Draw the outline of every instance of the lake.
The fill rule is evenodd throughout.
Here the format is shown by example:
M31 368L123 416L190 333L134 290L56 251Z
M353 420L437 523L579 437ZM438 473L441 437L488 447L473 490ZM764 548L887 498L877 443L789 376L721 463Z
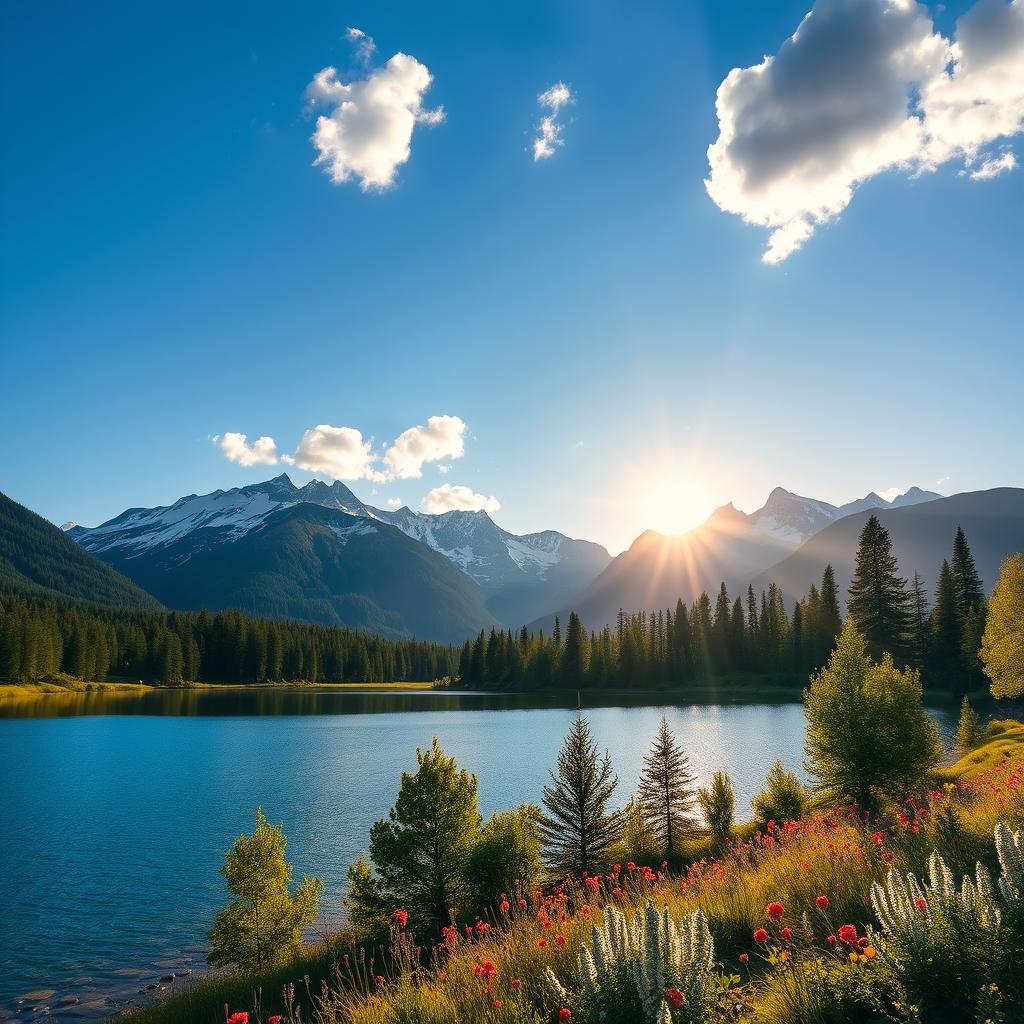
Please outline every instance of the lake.
M478 777L481 813L538 800L574 712L575 695L522 695L437 692L350 692L307 690L153 691L144 695L49 697L0 707L0 757L4 779L0 792L0 874L3 896L0 935L0 1017L20 1011L18 1020L33 1020L29 1006L51 1007L51 1020L99 1020L167 972L203 969L206 931L227 899L220 868L225 851L242 831L251 831L257 804L284 830L297 877L309 872L325 880L325 924L337 924L347 865L367 849L369 826L394 804L401 771L415 769L415 747L428 747L433 737ZM671 705L666 695L585 695L584 705L601 750L608 749L619 777L620 803L633 792L644 754L664 712L689 752L693 772L702 784L720 767L732 775L742 821L775 758L802 776L803 714L800 703ZM956 707L933 709L947 742L956 724Z

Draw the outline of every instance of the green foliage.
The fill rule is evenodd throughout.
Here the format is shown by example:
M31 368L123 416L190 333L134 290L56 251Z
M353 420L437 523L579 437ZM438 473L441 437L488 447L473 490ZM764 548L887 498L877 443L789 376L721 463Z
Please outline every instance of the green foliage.
M698 800L712 836L713 849L717 853L721 853L728 843L734 822L735 808L735 797L730 777L725 771L715 771L710 787L698 789Z
M512 893L518 890L532 892L540 876L542 851L538 828L541 811L535 804L523 804L518 809L494 814L483 826L476 844L469 855L466 866L466 878L472 906L478 911L489 905L493 905L502 893Z
M877 657L886 652L901 658L907 651L907 639L910 628L910 595L906 587L906 581L899 576L896 558L892 553L892 538L875 515L871 515L861 531L853 579L849 589L847 606L850 617L854 618L873 654Z
M929 657L929 670L932 678L947 686L952 686L960 676L961 648L961 622L954 578L948 562L943 561L936 589L935 604L931 615Z
M578 714L558 756L557 772L551 772L551 784L544 787L543 803L547 813L541 816L540 829L545 848L545 863L551 874L580 876L584 871L595 873L603 871L610 862L609 851L617 836L620 825L619 816L608 811L608 804L617 784L608 755L600 759L586 719Z
M663 716L654 743L645 759L638 786L638 798L648 825L660 840L666 855L672 858L678 852L680 840L693 828L694 780L690 772L688 759L668 726L667 719Z
M221 871L235 900L218 915L209 934L209 962L215 966L233 966L243 969L272 969L296 953L301 945L303 927L312 923L316 916L324 883L305 875L293 895L288 889L294 872L285 859L286 840L280 826L269 825L260 807L256 814L256 826L253 834L240 836L226 856L226 862Z
M876 811L880 797L901 798L922 783L928 771L939 761L940 749L935 724L923 709L920 677L914 669L898 670L887 654L877 665L868 657L865 639L851 618L846 624L827 667L813 677L804 697L807 732L805 749L808 771L818 779L818 789L842 800L854 800L862 810Z
M187 681L215 683L431 681L455 673L456 650L443 645L410 640L390 641L345 629L280 620L253 618L232 610L215 613L155 612L58 603L0 594L0 680L27 683L60 671L84 680L102 680L109 674L135 680L172 683Z
M653 866L659 864L663 857L664 845L649 825L639 801L634 798L628 802L621 815L621 831L609 854L609 859L621 864L631 862Z
M348 887L343 900L348 916L348 920L358 936L374 939L378 939L386 935L390 926L393 909L385 897L381 882L363 857L359 857L347 870Z
M466 878L467 865L480 833L481 819L477 804L477 778L458 766L454 758L445 754L435 738L429 751L416 750L418 768L415 773L403 773L398 798L387 819L378 820L370 830L370 857L380 881L380 892L394 907L408 910L414 928L434 935L453 913L465 911L469 894Z
M755 819L762 827L772 820L781 825L787 821L798 820L806 816L810 806L810 798L806 789L796 775L786 770L781 762L776 760L767 777L765 787L754 799L752 803Z
M1004 561L990 602L980 655L991 684L992 695L1000 699L1024 696L1024 554L1016 553Z
M963 696L959 719L957 738L957 748L960 753L964 754L978 746L984 738L984 731L980 717L971 704L967 696Z

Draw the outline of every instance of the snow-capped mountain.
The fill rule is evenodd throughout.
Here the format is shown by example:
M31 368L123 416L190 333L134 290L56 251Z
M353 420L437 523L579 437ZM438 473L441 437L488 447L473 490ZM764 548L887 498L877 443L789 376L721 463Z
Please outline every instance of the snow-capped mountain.
M485 512L453 511L437 515L414 512L407 507L385 511L363 503L341 481L329 485L315 479L299 489L285 473L263 483L182 498L168 506L130 509L93 530L73 525L67 532L85 548L110 562L130 566L134 558L173 560L176 567L202 553L236 542L262 528L276 512L295 505L312 504L363 519L386 523L445 557L478 585L492 613L502 622L514 626L549 611L596 576L611 561L608 552L600 545L572 539L553 531L517 536L499 528Z

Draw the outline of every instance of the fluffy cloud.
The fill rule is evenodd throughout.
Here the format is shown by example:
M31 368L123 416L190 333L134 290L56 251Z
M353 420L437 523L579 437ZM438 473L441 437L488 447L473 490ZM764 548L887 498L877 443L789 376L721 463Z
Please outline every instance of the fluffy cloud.
M393 185L398 167L409 159L412 135L416 124L437 125L446 118L442 106L429 111L423 107L423 96L433 80L427 67L409 55L397 53L382 66L368 71L365 78L342 82L335 67L326 67L314 76L306 91L309 108L323 107L327 112L318 116L312 141L319 154L314 164L323 166L334 183L343 183L356 178L364 191L383 190ZM368 64L375 50L373 40L360 30L349 28L347 37L355 45L357 57Z
M397 509L401 507L402 503L401 499L396 497L392 497L387 499L386 503L389 508L393 509Z
M536 162L551 157L559 147L565 144L562 136L563 126L558 119L561 108L573 101L571 90L560 80L537 97L541 109L550 112L543 115L537 127L537 134L533 142L533 157Z
M972 180L988 180L1015 169L1018 164L1015 154L1011 150L1006 150L998 155L987 158L976 167L971 167L965 171Z
M464 436L467 426L458 416L442 415L429 417L426 426L415 426L403 432L385 454L384 460L389 472L399 478L412 478L421 476L423 464L447 458L460 458L464 453Z
M295 466L311 472L325 474L337 479L350 480L366 479L379 481L386 478L373 467L376 461L370 441L364 441L361 431L350 427L337 427L321 424L305 432L293 457Z
M369 64L376 52L376 45L372 37L368 36L363 30L349 26L346 30L346 37L352 45L357 59L364 64Z
M884 171L898 168L914 174L929 171L954 158L979 167L970 176L984 179L1014 168L1013 153L993 159L981 152L994 141L1024 131L1024 0L981 0L958 21L954 42L936 32L926 7L911 0L819 0L777 54L752 67L732 70L716 93L720 136L709 149L710 176L704 184L720 209L740 215L747 222L772 228L764 262L779 263L806 242L817 226L842 214L859 184Z
M425 513L438 514L454 510L497 512L502 506L496 497L478 494L467 486L445 484L429 491L422 501L421 508Z
M227 431L224 435L214 435L211 440L218 446L229 460L245 467L250 467L257 464L275 464L277 460L276 445L274 439L268 436L261 436L251 443L247 443L247 434Z

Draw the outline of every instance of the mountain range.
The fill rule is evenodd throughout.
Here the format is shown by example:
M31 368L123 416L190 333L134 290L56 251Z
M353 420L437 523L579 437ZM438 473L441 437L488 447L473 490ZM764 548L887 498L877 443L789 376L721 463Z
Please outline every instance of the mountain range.
M716 591L723 580L732 593L775 580L790 600L800 597L831 561L843 594L850 580L858 533L869 514L876 513L892 531L901 568L908 575L918 570L930 589L959 522L964 526L989 589L1002 556L1024 547L1024 489L1004 488L945 497L915 487L889 501L874 492L841 506L775 488L762 507L748 514L728 504L716 509L702 525L677 537L646 531L614 559L602 546L551 531L517 535L501 529L486 512L453 511L434 516L409 509L382 510L361 501L345 484L312 481L299 488L284 474L263 483L182 498L168 506L129 509L93 530L69 523L67 536L167 606L187 609L235 606L251 613L343 624L392 636L411 635L454 642L493 626L516 628L522 622L549 629L555 614L576 610L591 630L614 621L619 610L654 610Z

